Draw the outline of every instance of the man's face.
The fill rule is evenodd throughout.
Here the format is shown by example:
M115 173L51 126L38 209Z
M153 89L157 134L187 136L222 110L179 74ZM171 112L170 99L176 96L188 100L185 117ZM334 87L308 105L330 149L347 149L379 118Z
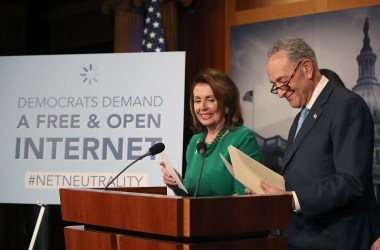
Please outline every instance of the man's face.
M306 73L304 69L304 64L308 60L304 60L299 62L292 62L288 60L284 51L280 51L273 55L268 59L267 64L267 71L270 82L272 85L272 93L276 93L280 98L286 98L292 108L300 108L305 106L310 98L313 91L313 85L309 81L307 77Z

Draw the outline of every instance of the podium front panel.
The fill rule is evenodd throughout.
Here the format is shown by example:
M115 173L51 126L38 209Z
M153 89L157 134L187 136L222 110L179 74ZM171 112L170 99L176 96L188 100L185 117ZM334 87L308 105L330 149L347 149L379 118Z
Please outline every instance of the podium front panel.
M189 243L178 241L167 241L154 239L140 238L131 236L123 235L118 235L117 238L118 246L118 250L141 250L145 249L166 250L235 250L278 250L287 249L287 238L280 236L275 236L264 238L239 239L224 241L206 241L195 243Z
M83 230L65 228L65 238L68 243L75 241L92 243L96 239L101 243L112 247L105 250L113 249L116 241L117 249L128 249L136 244L144 246L155 244L155 249L192 249L196 250L209 249L256 249L252 246L263 246L257 249L287 249L282 247L286 242L286 238L279 236L269 236L269 231L288 228L290 224L291 204L291 195L273 195L214 197L201 197L195 198L170 196L166 196L166 186L157 188L148 188L108 190L92 189L60 189L62 220L75 223L83 226Z
M116 238L115 234L107 232L101 232L85 230L84 226L69 226L64 228L65 241L66 249L69 250L82 250L87 249L108 250L118 250Z
M182 235L182 198L178 197L169 197L165 195L128 192L109 190L85 189L61 189L60 191L62 218L63 220L91 226L96 226L108 228L170 236L175 236Z

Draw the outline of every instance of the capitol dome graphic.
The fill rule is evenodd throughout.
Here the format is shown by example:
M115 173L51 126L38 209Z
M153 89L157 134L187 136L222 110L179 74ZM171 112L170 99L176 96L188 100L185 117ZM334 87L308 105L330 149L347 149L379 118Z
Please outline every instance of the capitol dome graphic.
M363 32L364 33L363 46L358 57L357 55L357 60L359 68L359 76L356 85L351 89L356 93L360 95L366 102L372 114L374 122L374 143L373 166L373 180L374 180L376 196L379 197L380 193L380 123L380 85L377 81L375 74L375 64L377 56L373 51L370 45L369 28L369 20L367 16L364 23Z

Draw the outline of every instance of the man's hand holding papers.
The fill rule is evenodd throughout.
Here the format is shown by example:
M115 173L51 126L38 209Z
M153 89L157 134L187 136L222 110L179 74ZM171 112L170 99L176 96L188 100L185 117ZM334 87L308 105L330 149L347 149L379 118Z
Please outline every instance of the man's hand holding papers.
M227 168L233 176L255 194L266 194L267 188L269 189L273 187L286 193L285 188L285 182L283 177L270 169L266 167L262 164L251 158L233 146L229 146L228 149L230 156L232 164L231 164L221 155L220 155L225 164Z

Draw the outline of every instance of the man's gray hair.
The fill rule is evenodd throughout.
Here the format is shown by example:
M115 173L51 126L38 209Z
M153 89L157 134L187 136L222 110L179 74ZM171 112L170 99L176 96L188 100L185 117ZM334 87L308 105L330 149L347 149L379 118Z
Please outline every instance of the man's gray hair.
M268 58L282 50L286 51L287 58L292 62L297 63L305 59L310 59L313 63L316 68L318 68L318 64L317 59L313 50L304 40L300 38L288 37L283 37L276 41L270 49L268 50L267 55Z

